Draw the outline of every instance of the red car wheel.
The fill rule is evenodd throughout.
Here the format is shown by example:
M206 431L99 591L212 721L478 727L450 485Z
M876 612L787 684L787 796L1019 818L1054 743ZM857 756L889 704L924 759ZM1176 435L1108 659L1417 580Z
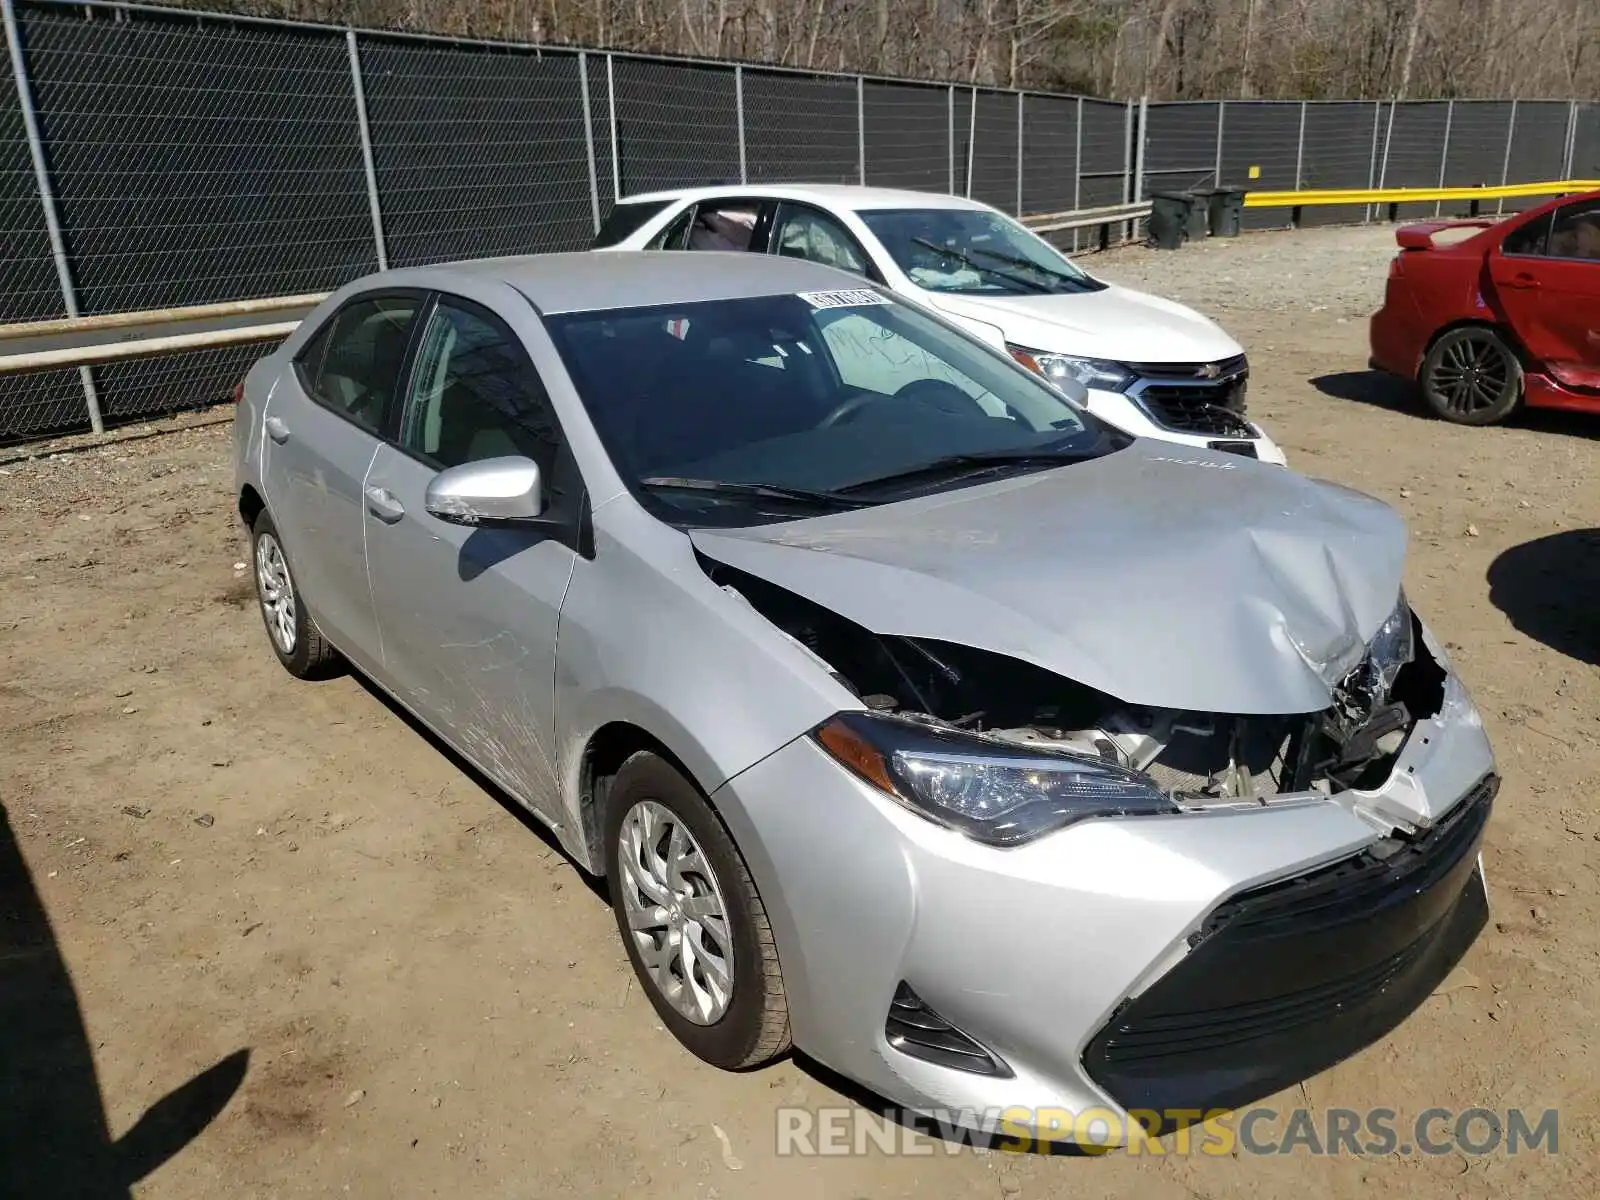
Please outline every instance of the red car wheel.
M1483 326L1468 326L1448 331L1433 344L1424 358L1418 378L1427 404L1439 417L1457 424L1486 425L1501 421L1515 409L1522 397L1523 374L1517 353L1496 330Z

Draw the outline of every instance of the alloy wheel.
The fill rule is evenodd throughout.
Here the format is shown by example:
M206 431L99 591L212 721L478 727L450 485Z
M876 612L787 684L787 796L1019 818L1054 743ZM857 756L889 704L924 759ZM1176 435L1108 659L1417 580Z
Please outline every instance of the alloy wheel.
M624 816L618 838L619 882L628 924L646 978L674 1010L696 1025L711 1025L723 1017L733 997L734 951L722 889L704 852L687 825L664 805L651 799L637 802Z
M269 633L280 652L286 656L293 654L296 642L296 602L292 578L280 544L272 533L262 533L257 537L255 554L259 599Z
M1466 418L1503 405L1506 390L1512 381L1511 364L1502 345L1492 336L1484 334L1458 338L1447 345L1433 369L1430 382L1439 402L1450 414Z

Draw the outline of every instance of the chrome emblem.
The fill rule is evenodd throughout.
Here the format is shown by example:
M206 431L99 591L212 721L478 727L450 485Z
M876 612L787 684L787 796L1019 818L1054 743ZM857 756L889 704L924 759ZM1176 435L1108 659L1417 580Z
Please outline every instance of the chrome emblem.
M1219 365L1215 363L1206 363L1199 367L1197 373L1198 377L1206 379L1215 379L1220 375L1221 369Z

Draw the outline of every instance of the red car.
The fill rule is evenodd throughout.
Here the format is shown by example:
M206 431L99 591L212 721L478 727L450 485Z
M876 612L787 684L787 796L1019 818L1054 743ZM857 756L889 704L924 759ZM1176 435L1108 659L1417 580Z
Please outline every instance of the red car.
M1519 404L1600 412L1600 191L1558 200L1504 220L1439 221L1409 225L1395 231L1401 249L1391 264L1384 304L1370 319L1372 366L1417 381L1429 407L1446 421L1482 426L1505 419ZM1480 228L1480 233L1440 244L1435 240L1442 230Z

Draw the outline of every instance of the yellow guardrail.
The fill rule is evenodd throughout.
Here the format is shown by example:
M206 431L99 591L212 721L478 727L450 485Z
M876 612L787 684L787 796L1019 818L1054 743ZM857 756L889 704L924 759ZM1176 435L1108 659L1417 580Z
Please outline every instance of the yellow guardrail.
M1346 204L1371 204L1378 205L1414 202L1498 200L1564 194L1600 190L1600 180L1590 179L1473 187L1346 189L1331 189L1288 191L1248 191L1243 202L1247 208L1292 207Z

